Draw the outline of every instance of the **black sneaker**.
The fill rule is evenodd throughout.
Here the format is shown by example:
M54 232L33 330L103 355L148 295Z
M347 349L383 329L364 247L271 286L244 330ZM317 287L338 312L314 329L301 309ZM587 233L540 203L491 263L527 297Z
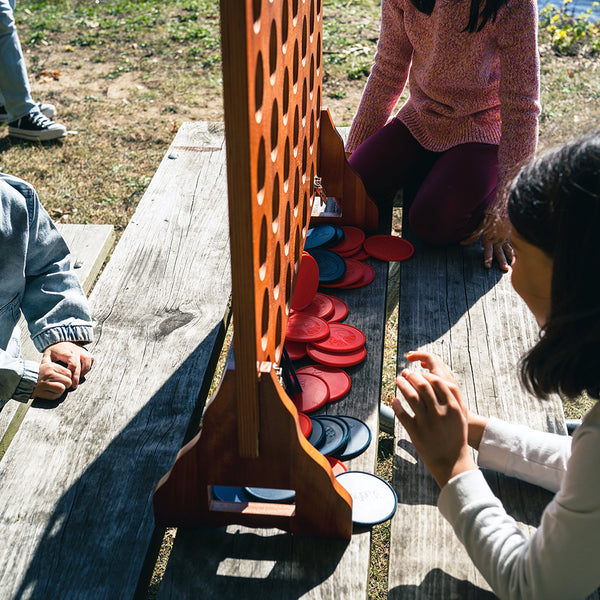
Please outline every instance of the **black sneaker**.
M51 119L56 115L56 109L53 104L45 103L37 103L37 107L40 112L45 116ZM0 105L0 123L8 123L9 119L9 116L4 105Z
M63 125L56 123L39 112L35 112L15 121L9 123L8 132L10 136L28 140L36 140L45 141L60 138L66 136L67 130Z

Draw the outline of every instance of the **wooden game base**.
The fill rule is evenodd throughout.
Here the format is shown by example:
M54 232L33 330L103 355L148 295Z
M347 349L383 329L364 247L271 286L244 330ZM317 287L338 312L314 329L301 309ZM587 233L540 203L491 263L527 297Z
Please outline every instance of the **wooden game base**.
M255 458L243 458L239 455L234 369L227 370L217 393L206 409L201 432L180 451L172 468L159 482L154 493L154 512L157 525L191 527L204 525L219 526L235 523L251 527L275 527L294 533L333 538L350 539L352 532L352 501L347 491L337 482L325 457L309 444L300 431L295 407L281 386L271 363L263 363L259 372L260 422L259 455ZM295 505L259 502L223 502L213 499L211 485L291 489L295 491Z

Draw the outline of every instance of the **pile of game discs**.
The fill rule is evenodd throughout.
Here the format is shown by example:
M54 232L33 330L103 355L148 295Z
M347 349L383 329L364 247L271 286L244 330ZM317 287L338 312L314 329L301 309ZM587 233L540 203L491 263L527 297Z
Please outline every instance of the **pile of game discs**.
M364 232L357 227L345 226L320 225L308 230L305 246L305 250L314 255L323 252L333 252L345 260L362 261L370 257L385 261L404 261L411 257L415 249L409 241L397 236L383 234L366 237ZM327 253L326 260L332 263L337 262L338 268L342 269L340 261L333 258ZM327 272L331 272L334 268L328 267ZM352 269L357 269L355 264ZM332 286L331 281L327 285ZM318 264L320 259L316 259ZM343 283L340 287L344 287Z

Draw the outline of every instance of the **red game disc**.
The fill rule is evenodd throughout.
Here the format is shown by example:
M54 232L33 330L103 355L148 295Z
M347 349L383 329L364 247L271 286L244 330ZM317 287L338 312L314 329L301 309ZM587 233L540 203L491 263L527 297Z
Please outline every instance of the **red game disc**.
M375 277L375 272L373 268L369 265L363 263L365 268L364 273L362 278L356 282L345 286L341 289L353 289L367 285L373 281Z
M294 361L299 360L305 356L306 356L306 342L296 342L289 340L285 340L284 346L287 351L290 360Z
M357 351L365 345L366 338L364 333L357 328L347 324L339 323L329 323L330 331L329 336L317 342L312 342L312 346L317 349L336 353Z
M372 257L364 250L365 249L361 246L359 250L350 256L350 257L355 259L356 260L362 261Z
M348 367L356 365L363 361L366 355L366 347L353 352L341 353L336 353L328 352L314 348L311 344L307 344L307 353L309 357L319 363L327 366Z
M351 387L351 381L350 377L344 370L337 367L333 367L322 365L311 365L297 369L297 374L302 373L308 373L319 377L325 381L329 390L329 401L332 402L341 398L347 394Z
M339 322L344 320L348 314L349 311L348 306L343 300L334 296L328 296L333 301L334 307L334 311L332 315L326 319L329 323L335 322Z
M326 319L332 315L333 315L335 307L332 299L327 295L320 293L316 293L311 303L299 312L310 314L312 314L321 318Z
M334 476L336 476L341 473L348 471L348 468L339 460L328 455L327 459L332 469Z
M299 411L298 418L301 431L305 438L309 437L312 431L312 427L313 427L311 419L305 414Z
M356 248L352 249L348 251L337 251L337 254L344 258L354 258L359 254L363 252L362 245L362 244ZM369 257L369 255L366 256Z
M334 282L326 283L321 283L322 287L337 288L343 288L348 285L358 282L364 276L365 264L352 258L344 259L346 264L346 272L341 278Z
M346 252L355 251L359 249L365 239L365 233L359 228L351 226L341 226L344 233L344 237L340 243L332 247L331 250L338 252Z
M297 342L305 342L321 340L329 334L329 324L323 319L314 315L297 312L290 316L288 322L285 339Z
M295 310L302 310L311 304L317 291L319 283L319 268L314 258L306 252L303 252L299 267L295 288L291 304L291 308Z
M314 375L305 373L296 375L302 388L302 392L295 393L291 398L299 412L308 413L316 411L329 401L329 391L326 383L320 378Z
M378 259L386 261L402 261L411 257L414 252L414 248L412 244L403 238L397 236L387 235L375 235L365 240L364 245L364 249L370 255Z

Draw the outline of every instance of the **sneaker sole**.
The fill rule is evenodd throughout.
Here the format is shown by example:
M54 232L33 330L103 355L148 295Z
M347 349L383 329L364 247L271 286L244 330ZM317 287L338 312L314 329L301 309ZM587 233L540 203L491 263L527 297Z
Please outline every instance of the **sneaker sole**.
M67 135L67 131L44 131L40 132L21 130L9 127L8 132L10 136L32 141L47 141L64 137Z

